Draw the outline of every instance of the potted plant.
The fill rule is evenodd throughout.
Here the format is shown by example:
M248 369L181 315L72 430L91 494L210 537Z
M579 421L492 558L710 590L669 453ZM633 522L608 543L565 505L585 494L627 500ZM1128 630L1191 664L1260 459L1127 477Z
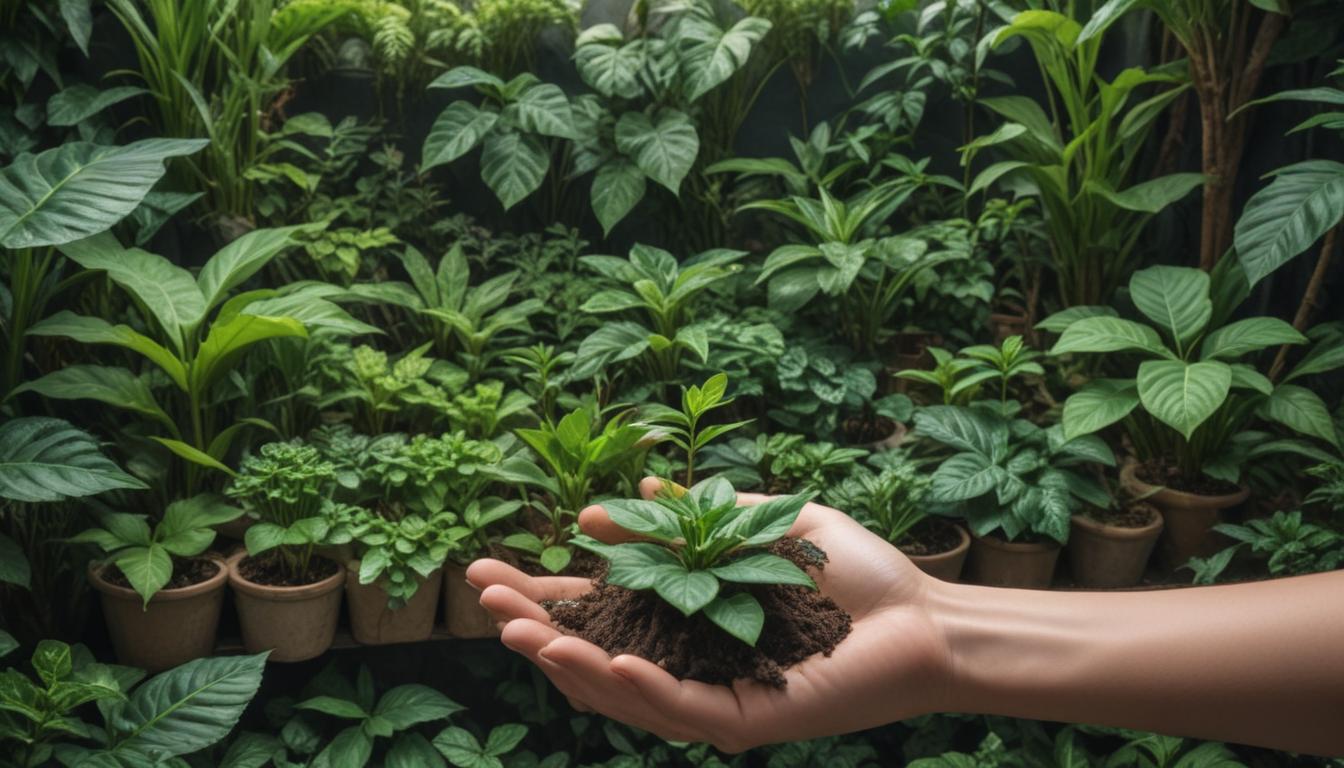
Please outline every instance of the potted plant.
M849 476L822 493L828 504L844 511L899 549L924 572L947 581L958 581L970 544L970 536L965 530L951 521L936 515L938 508L926 501L929 479L920 469L917 463L898 451L874 455L869 461L878 471L857 465Z
M334 639L345 579L339 563L316 552L319 547L350 542L348 531L333 525L331 494L336 471L313 447L296 440L263 445L258 454L245 458L226 493L239 501L257 521L245 531L245 549L228 558L229 582L235 593L244 646L251 652L271 649L270 659L277 661L302 661L327 651Z
M1210 532L1223 510L1242 504L1250 494L1241 474L1247 461L1276 451L1313 452L1315 447L1296 439L1280 439L1248 429L1257 414L1303 435L1337 443L1327 408L1317 395L1293 381L1344 364L1325 355L1310 354L1276 384L1243 358L1270 347L1304 343L1307 339L1284 320L1257 316L1228 323L1236 293L1228 269L1215 271L1216 285L1208 273L1192 268L1154 266L1135 273L1129 284L1130 298L1147 323L1123 318L1109 307L1074 307L1047 319L1042 326L1062 333L1051 354L1103 355L1123 372L1119 377L1094 379L1067 399L1061 421L1067 439L1091 434L1121 421L1137 459L1123 467L1120 481L1134 495L1144 497L1160 508L1166 525L1162 545L1169 564L1175 568L1195 556L1208 556L1220 547Z
M520 500L504 500L492 497L484 500L472 500L462 512L451 533L457 545L450 553L444 568L444 585L443 600L446 626L451 636L465 638L491 637L499 633L493 618L479 603L479 596L466 580L466 568L473 561L489 552L492 541L487 530L513 517L522 506Z
M738 506L736 490L725 480L715 476L687 490L668 482L653 500L615 500L602 502L613 523L641 536L643 541L610 545L580 534L574 543L606 559L609 567L592 591L575 600L553 603L548 607L553 622L613 653L630 653L654 660L677 677L724 685L744 677L782 688L784 668L817 652L828 653L850 632L849 615L817 591L806 569L821 570L826 555L806 541L784 537L810 497L806 495L775 497L751 506ZM762 638L767 618L780 635Z
M978 404L970 407L934 406L922 409L915 415L916 433L957 451L941 463L932 476L927 498L932 502L957 503L974 536L969 553L970 580L989 585L1040 588L1049 587L1061 546L1068 541L1070 516L1080 499L1101 506L1110 505L1107 491L1069 468L1088 463L1114 466L1114 455L1105 443L1093 435L1066 441L1059 425L1046 430L1022 419L1008 419L997 404Z
M361 557L348 564L347 588L353 633L360 643L410 642L430 637L440 596L446 582L445 613L450 631L461 626L455 618L465 585L461 541L474 531L462 523L466 516L479 514L479 500L491 480L485 471L499 464L503 454L493 442L468 439L463 431L434 437L421 434L409 440L382 441L368 472L376 510L360 510L352 529ZM522 503L506 504L489 507L506 517L518 509ZM480 607L473 598L465 608L479 613Z
M100 593L103 612L119 662L155 673L195 659L209 656L214 650L227 573L223 558L205 552L215 538L214 526L237 518L243 512L214 494L203 494L168 505L161 520L151 528L144 516L110 511L101 516L99 527L90 528L73 537L74 541L96 544L107 557L89 564L90 584Z
M1160 509L1143 497L1132 497L1122 486L1121 493L1110 507L1087 506L1072 517L1068 550L1070 569L1074 582L1080 587L1130 587L1140 583L1154 547L1165 526Z

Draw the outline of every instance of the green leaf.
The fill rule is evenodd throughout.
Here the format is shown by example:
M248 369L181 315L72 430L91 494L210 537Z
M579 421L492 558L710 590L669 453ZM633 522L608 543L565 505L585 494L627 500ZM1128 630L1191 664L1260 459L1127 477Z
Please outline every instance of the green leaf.
M993 419L971 409L952 406L932 406L923 408L916 412L914 422L917 433L958 450L978 453L988 457L995 457L1006 448L1008 439L1007 429L1001 420Z
M524 131L549 136L576 140L580 138L574 131L574 118L569 102L564 93L557 85L541 83L526 89L517 100L509 104L503 112L503 117L510 120Z
M88 48L92 30L92 23L91 0L59 0L59 6L60 12L72 39L83 54L87 57L89 52Z
M485 754L480 744L470 732L457 726L450 726L439 733L433 740L433 746L457 768L502 768L502 764L497 757Z
M164 160L198 151L208 143L202 140L148 139L122 147L101 147L85 142L70 142L37 155L25 153L16 156L12 164L0 170L0 248L18 249L65 244L106 230L133 211L164 174Z
M19 643L7 632L0 630L0 658L4 657L19 647Z
M636 98L643 92L638 73L642 67L644 58L639 45L619 45L621 37L619 29L610 24L601 24L585 30L583 35L591 35L596 29L599 33L615 31L614 45L601 43L580 43L575 49L574 58L579 74L586 84L605 97Z
M52 96L47 103L47 123L52 126L76 126L113 105L148 92L144 89L132 86L117 86L101 91L87 84L76 84L68 87Z
M754 647L758 639L764 623L764 612L758 601L749 593L741 592L728 597L719 596L704 607L704 613L708 619L731 635Z
M458 159L480 143L495 125L499 117L497 112L482 109L466 101L458 101L451 104L439 114L424 141L421 168L422 172Z
M201 750L212 745L228 734L259 687L267 653L255 655L197 659L153 677L135 690L113 726L123 736L115 751L137 753L158 760Z
M418 733L407 733L399 736L394 740L383 761L384 768L445 768L446 764L442 756L438 753L427 739Z
M207 308L205 300L190 273L162 257L136 248L124 248L111 234L103 234L60 246L61 253L85 269L102 270L118 285L134 296L159 324L178 356L182 358L184 333L199 323Z
M1140 311L1153 322L1166 329L1177 344L1178 350L1184 353L1186 345L1204 330L1212 316L1213 308L1210 296L1210 279L1206 272L1193 268L1165 266L1154 266L1135 272L1130 281L1130 297Z
M1116 317L1117 313L1114 309L1108 306L1090 306L1085 305L1073 307L1054 313L1036 324L1035 328L1055 333L1061 333L1070 325L1085 318L1101 316Z
M364 726L354 725L344 729L321 751L313 762L317 765L322 765L328 768L366 768L372 755L374 740L371 734L365 732Z
M50 687L67 678L73 672L73 665L70 646L64 642L53 640L40 640L30 661L34 670L43 683Z
M1142 213L1155 214L1188 195L1192 190L1204 184L1206 178L1200 173L1179 173L1164 176L1137 184L1118 192L1099 180L1094 179L1085 182L1084 189L1103 198L1112 204L1125 210Z
M1147 411L1156 418L1179 432L1188 440L1196 429L1225 402L1230 388L1232 375L1230 368L1225 363L1213 361L1186 363L1179 360L1144 361L1139 367L1137 385L1140 399Z
M280 739L273 735L248 732L240 732L231 742L219 764L219 768L263 768L272 764L274 759L284 759L285 749Z
M534 136L521 134L513 131L494 131L486 137L481 158L481 177L495 194L506 211L533 193L541 184L548 170L550 158L545 146Z
M369 717L369 713L353 701L328 695L318 695L300 702L294 705L297 709L314 711L340 718L362 721Z
M699 151L698 135L693 122L682 112L667 107L658 110L654 119L642 112L628 112L622 115L616 126L615 139L618 150L631 158L643 173L675 194L679 193L680 184L694 163Z
M1261 415L1265 418L1275 421L1302 434L1318 438L1339 448L1329 410L1320 397L1310 390L1293 384L1282 384L1274 389L1261 408Z
M552 573L559 573L567 567L573 557L570 549L564 546L547 546L541 552L538 559L542 566Z
M1251 286L1309 248L1328 230L1344 217L1344 164L1329 160L1313 160L1288 166L1277 171L1271 184L1251 197L1235 226L1234 245L1240 263Z
M1140 5L1144 0L1108 0L1103 5L1095 10L1087 23L1081 31L1077 39L1079 44L1086 42L1092 38L1102 34L1116 21L1136 5Z
M1201 359L1235 359L1251 352L1284 344L1304 344L1308 339L1286 322L1276 318L1266 317L1255 317L1234 322L1212 332L1204 340L1201 347Z
M810 501L810 494L799 494L790 496L777 496L747 507L715 535L741 538L740 548L756 547L771 543L787 535L804 506Z
M498 77L473 66L457 66L439 76L429 84L428 88L443 88L448 89L477 86L486 86L496 89L501 89L505 83Z
M1123 419L1140 403L1137 387L1133 380L1099 379L1091 382L1067 399L1063 408L1062 421L1065 439L1070 440L1096 432Z
M1273 383L1265 376L1246 364L1235 363L1230 365L1232 373L1232 388L1250 389L1265 395L1271 394L1274 387Z
M712 575L704 571L688 571L681 564L660 566L655 573L653 588L662 598L685 615L690 616L714 599L719 589L719 581Z
M176 455L190 462L216 470L230 476L236 474L232 469L207 453L196 448L180 440L155 436L150 437Z
M49 502L92 495L115 489L144 489L145 485L122 471L101 453L98 443L91 436L60 419L44 417L24 417L9 420L0 425L0 498L23 502Z
M639 499L613 499L601 503L613 522L629 531L649 536L658 540L669 542L681 540L682 533L677 514L659 502Z
M623 157L615 157L603 164L598 170L593 179L591 195L592 208L606 236L642 200L646 192L645 173L631 161Z
M1134 350L1164 357L1172 357L1156 332L1151 327L1117 317L1097 316L1082 319L1070 324L1050 351L1052 355L1071 353L1101 353Z
M486 753L495 756L502 756L514 749L527 734L527 726L515 723L497 726L493 728L488 736L484 749Z
M172 575L172 562L168 552L162 546L154 545L130 548L119 553L114 559L114 563L134 589L141 597L146 608L151 598L168 583Z
M946 502L964 501L977 498L993 490L998 483L1002 470L989 462L986 456L976 453L961 453L952 456L942 462L932 476L928 492L930 500Z
M197 281L200 294L204 297L207 310L221 304L229 293L254 275L281 253L297 244L294 235L299 232L314 232L313 224L278 228L269 228L253 230L235 239L215 253L200 271Z
M688 30L688 37L700 40L697 44L682 53L683 64L688 92L687 97L692 103L728 79L739 69L746 65L755 44L759 43L771 28L769 20L755 16L747 16L738 20L732 27L725 31L712 24L696 25Z
M404 730L420 723L445 719L464 708L437 690L418 684L408 684L395 687L387 692L379 701L374 714L390 722L395 730Z
M200 346L190 372L189 380L192 391L205 392L219 379L238 365L244 352L253 345L270 339L294 337L307 337L307 332L302 323L292 318L284 317L269 317L240 314L224 322L214 322L205 340Z
M0 532L0 583L12 584L25 588L29 588L31 577L31 568L23 549L13 539ZM5 649L6 638L12 643L12 638L0 631L0 657L9 652L12 648Z
M123 347L143 356L163 370L183 392L188 388L186 367L179 358L156 342L124 325L112 325L100 318L76 315L68 310L63 310L34 324L26 333L33 336L63 336L85 344L107 344ZM93 381L105 378L111 389L130 393L120 375L104 373L110 371L121 371L127 376L131 375L129 371L98 366L80 366L83 373L66 377L55 376L63 371L49 373L52 381L69 383L82 379ZM153 409L144 412L152 416L158 407L151 396L131 400L136 406L124 406L139 410L148 403ZM139 387L148 393L148 386L140 383ZM87 399L101 399L84 394ZM78 395L67 399L81 399Z
M713 575L725 581L741 583L768 584L788 584L815 588L815 583L807 574L792 562L776 555L765 553L757 553L733 560L724 565L714 567L709 570Z
M967 196L973 195L980 191L987 190L997 181L1006 175L1031 165L1030 163L1023 161L1001 161L987 167L976 176L967 192Z

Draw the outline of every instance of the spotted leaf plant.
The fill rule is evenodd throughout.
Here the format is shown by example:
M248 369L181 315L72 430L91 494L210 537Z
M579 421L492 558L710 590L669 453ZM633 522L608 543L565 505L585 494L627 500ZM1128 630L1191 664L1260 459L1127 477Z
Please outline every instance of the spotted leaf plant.
M751 646L755 646L765 621L763 608L749 590L750 585L793 585L816 589L813 580L792 561L766 550L786 535L811 495L778 496L754 505L740 506L732 484L716 476L686 489L668 482L654 500L625 499L602 502L612 521L647 540L610 546L582 534L573 543L608 560L607 583L635 590L651 590L687 617L700 612L718 627Z

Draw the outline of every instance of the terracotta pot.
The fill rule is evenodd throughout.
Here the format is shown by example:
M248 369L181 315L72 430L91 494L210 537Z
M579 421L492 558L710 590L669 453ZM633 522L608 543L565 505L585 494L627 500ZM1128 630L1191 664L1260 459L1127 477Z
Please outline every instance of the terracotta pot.
M933 554L921 555L907 554L910 560L926 574L945 581L954 582L959 580L971 543L971 538L968 532L959 525L953 525L959 536L959 544L950 551Z
M479 605L479 593L467 583L465 574L466 566L449 563L444 565L444 604L445 620L448 631L452 636L462 638L482 638L499 636L499 631L491 614Z
M989 326L996 344L1000 344L1009 337L1015 335L1025 335L1027 328L1027 318L1025 314L1013 313L990 313L989 318Z
M88 581L100 594L103 613L118 661L123 664L143 668L152 674L213 653L228 573L227 565L221 557L209 556L218 567L216 574L203 582L180 588L162 590L153 595L146 609L140 596L134 590L113 584L104 578L105 564L90 564Z
M1068 549L1072 578L1080 587L1129 587L1137 585L1141 580L1154 546L1164 527L1162 515L1154 509L1151 521L1147 525L1138 528L1109 525L1086 515L1073 515Z
M969 581L983 585L1035 589L1049 589L1061 547L1055 542L1010 542L978 535L973 537L969 553L967 573Z
M271 649L269 660L287 662L311 659L324 653L333 642L339 615L345 576L341 570L318 582L294 587L281 587L258 584L243 577L239 571L239 565L247 556L245 552L238 552L229 557L229 583L234 591L242 632L243 645L249 654Z
M1154 487L1136 477L1137 463L1130 461L1122 468L1120 477L1122 485L1132 493L1159 508L1165 523L1165 529L1159 543L1165 564L1173 569L1185 564L1191 557L1209 557L1225 545L1211 528L1220 522L1220 511L1241 505L1249 497L1249 487L1243 486L1237 493L1213 496L1190 493L1167 488L1153 492Z
M399 609L389 609L388 597L382 586L383 580L372 584L361 584L359 580L360 561L356 560L346 565L346 589L352 633L355 640L361 644L376 645L425 641L431 636L443 581L439 568L424 578L417 577L418 588L409 601Z
M219 535L240 542L244 540L246 532L257 520L248 514L245 514L229 521L213 527Z

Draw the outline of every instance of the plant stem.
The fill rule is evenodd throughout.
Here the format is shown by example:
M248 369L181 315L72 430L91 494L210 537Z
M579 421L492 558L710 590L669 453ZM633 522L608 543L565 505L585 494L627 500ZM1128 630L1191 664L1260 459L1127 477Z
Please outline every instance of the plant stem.
M1338 224L1327 232L1314 269L1294 318L1293 327L1300 332L1304 332L1317 305L1317 299L1328 272L1336 242L1343 224ZM1285 366L1289 347L1283 344L1278 351L1269 373L1270 381L1277 381Z

